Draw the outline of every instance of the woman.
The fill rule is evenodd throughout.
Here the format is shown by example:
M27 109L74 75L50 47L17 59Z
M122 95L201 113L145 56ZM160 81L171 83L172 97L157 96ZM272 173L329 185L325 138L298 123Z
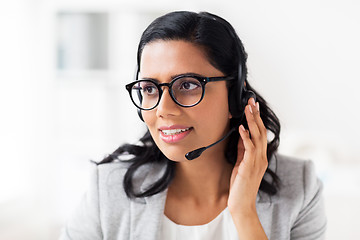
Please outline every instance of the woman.
M138 50L138 72L135 81L126 86L141 118L149 129L137 145L123 145L95 167L92 187L78 210L63 231L61 239L242 239L323 239L326 225L322 197L322 184L316 177L312 162L286 157L276 153L279 143L280 123L265 101L247 82L246 54L242 44L231 25L223 19L210 13L172 12L156 19L143 33ZM272 133L272 140L266 136L268 132Z

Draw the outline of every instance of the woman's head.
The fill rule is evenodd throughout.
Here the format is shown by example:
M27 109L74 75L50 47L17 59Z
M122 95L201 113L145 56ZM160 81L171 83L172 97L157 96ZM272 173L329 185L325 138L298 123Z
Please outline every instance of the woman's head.
M247 56L241 42L232 26L225 20L215 15L205 12L197 13L180 11L182 12L173 12L160 17L153 21L144 32L141 38L138 48L137 61L139 68L139 72L143 72L143 53L147 46L155 45L152 43L160 42L183 41L203 52L204 60L218 70L218 76L233 76L235 80L227 82L227 87L229 91L227 98L230 105L222 105L227 107L234 118L230 122L231 127L238 126L242 120L241 124L247 125L245 119L240 119L244 106L240 106L240 95L242 91L239 86L241 82L246 82L246 76L247 72L246 63ZM238 80L239 74L239 66L241 66L241 81ZM220 126L222 134L224 136L224 127ZM223 136L217 135L218 139L210 138L215 141ZM206 143L199 143L204 145L198 147L205 146ZM230 127L226 124L226 130ZM147 114L144 110L143 116ZM207 74L206 77L213 77Z
M224 74L209 62L202 48L190 42L182 40L156 40L146 45L143 50L139 76L143 81L137 81L133 88L135 96L140 93L137 89L139 85L144 90L141 97L143 105L149 106L149 102L155 103L154 99L159 99L158 105L153 109L142 111L143 118L156 144L168 159L175 161L186 161L185 154L195 149L212 144L225 135L228 130L231 116L228 105L228 93ZM214 159L225 159L225 144L221 143L203 153L202 158L210 162L210 157ZM187 99L191 100L202 94L203 92L203 97L199 103L190 107L185 107L176 103L176 98L183 101ZM202 80L206 81L205 77L211 78L202 86ZM163 87L155 87L161 83ZM168 88L163 85L170 84Z

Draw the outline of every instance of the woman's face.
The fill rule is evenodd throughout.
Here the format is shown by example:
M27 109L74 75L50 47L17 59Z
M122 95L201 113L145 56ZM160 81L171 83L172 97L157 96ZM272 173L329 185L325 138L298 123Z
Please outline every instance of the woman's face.
M193 107L185 108L176 104L171 98L167 87L163 87L163 93L159 104L155 109L147 111L142 111L143 118L156 144L166 157L174 161L188 161L185 157L186 153L201 147L207 146L218 140L226 134L229 128L229 120L231 116L229 112L228 101L228 93L226 85L226 81L206 83L204 98L199 104ZM144 47L141 58L140 71L139 78L150 78L155 79L160 83L168 83L176 76L187 73L192 73L207 77L211 77L226 76L221 72L210 64L201 48L189 42L178 40L169 40L167 41L159 40L148 44ZM199 158L214 157L224 157L224 153L225 143L220 143L205 151Z

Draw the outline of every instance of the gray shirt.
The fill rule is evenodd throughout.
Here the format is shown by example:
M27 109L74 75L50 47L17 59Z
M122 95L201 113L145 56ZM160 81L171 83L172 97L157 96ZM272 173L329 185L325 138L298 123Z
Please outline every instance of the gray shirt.
M130 200L126 195L123 188L123 177L130 163L114 162L94 166L90 187L76 211L63 229L60 240L157 240L159 235L166 198L167 190L150 197ZM268 238L276 240L284 239L301 240L325 239L326 220L322 194L323 185L316 176L314 165L311 161L305 161L276 154L270 162L269 166L279 177L282 183L278 192L275 196L270 196L260 191L257 197L256 207L262 225ZM147 188L163 174L164 166L157 164L148 164L140 168L135 176L134 183L135 189L140 191Z

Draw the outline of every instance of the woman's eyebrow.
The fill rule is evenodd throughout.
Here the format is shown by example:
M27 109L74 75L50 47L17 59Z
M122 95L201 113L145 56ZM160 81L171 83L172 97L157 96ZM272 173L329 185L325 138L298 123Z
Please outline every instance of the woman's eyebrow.
M185 72L187 73L182 73L176 74L171 76L170 79L172 80L177 77L182 76L196 76L205 77L202 75L197 73L191 72ZM160 81L158 79L149 77L142 77L141 80L151 80L157 82L155 83L160 83Z
M154 78L146 77L142 77L144 78L139 78L139 80L151 80L157 83L159 83L159 80L158 80Z
M180 76L198 76L203 77L203 75L197 73L191 72L185 72L187 73L183 73L174 75L171 76L171 79L173 79Z

